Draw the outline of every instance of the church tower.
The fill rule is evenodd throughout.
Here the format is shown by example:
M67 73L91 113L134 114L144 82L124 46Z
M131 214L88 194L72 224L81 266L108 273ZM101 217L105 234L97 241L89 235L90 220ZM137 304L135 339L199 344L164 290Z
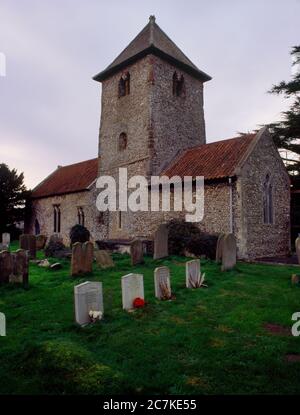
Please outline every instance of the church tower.
M128 175L135 174L141 174L147 177L159 174L180 151L206 142L203 103L203 84L211 78L195 66L161 29L156 23L154 16L150 16L149 22L130 44L123 51L105 70L96 75L93 79L102 83L102 108L99 139L100 174L114 175L120 167L128 167Z

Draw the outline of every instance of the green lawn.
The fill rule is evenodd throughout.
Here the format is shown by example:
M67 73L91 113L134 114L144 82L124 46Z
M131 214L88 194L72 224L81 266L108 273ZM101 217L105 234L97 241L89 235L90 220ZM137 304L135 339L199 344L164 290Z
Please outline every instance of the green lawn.
M239 263L235 271L222 273L214 262L202 261L202 268L206 273L209 288L190 290L185 288L185 258L175 257L157 261L147 258L145 265L132 268L128 255L115 255L116 267L111 270L101 271L95 264L93 274L80 278L70 278L69 273L70 265L67 260L61 261L64 269L56 271L40 268L32 263L30 267L30 289L26 291L20 287L0 286L0 311L5 313L7 318L7 337L0 337L0 394L98 393L169 394L272 394L300 394L300 363L289 363L284 359L287 353L300 353L300 337L270 334L264 327L264 323L275 323L292 328L291 314L300 310L300 288L290 286L291 274L300 270L293 267L254 265ZM73 286L87 280L103 281L104 289L105 319L100 323L81 329L74 324L73 311ZM144 274L146 308L130 313L122 311L120 277L132 271ZM167 302L154 299L153 269L163 264L170 268L172 288L177 300Z

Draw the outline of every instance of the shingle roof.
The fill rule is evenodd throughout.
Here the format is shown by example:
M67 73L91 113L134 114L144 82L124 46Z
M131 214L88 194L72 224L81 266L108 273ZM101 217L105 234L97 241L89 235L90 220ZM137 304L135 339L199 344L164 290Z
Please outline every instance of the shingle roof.
M103 71L92 78L97 81L103 80L123 67L134 62L138 59L151 53L164 59L183 69L204 81L209 81L211 77L197 68L176 45L163 31L156 23L154 16L150 16L149 23L144 28L110 65Z
M248 134L234 138L201 145L187 150L179 155L161 174L170 177L175 175L184 176L204 176L205 180L219 179L234 176L235 170L245 155L251 144L255 138L257 134Z
M98 172L98 166L99 158L93 159L66 166L59 167L35 188L32 193L32 198L39 198L77 192L87 190L90 185L96 180Z

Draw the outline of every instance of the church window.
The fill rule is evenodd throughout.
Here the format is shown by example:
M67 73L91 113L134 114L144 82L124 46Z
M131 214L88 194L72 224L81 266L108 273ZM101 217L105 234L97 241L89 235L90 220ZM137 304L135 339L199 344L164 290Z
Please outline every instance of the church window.
M118 146L119 151L124 151L127 147L127 134L124 132L122 132L119 137Z
M54 233L60 233L61 227L61 214L60 207L59 205L55 205L53 206L54 222Z
M85 217L84 212L82 207L78 207L78 224L84 226L85 224Z
M118 211L118 228L121 229L122 229L122 211Z
M271 179L269 174L267 174L263 185L263 207L264 223L267 224L273 224L273 191Z
M100 212L98 216L98 224L103 225L105 223L104 218L104 212Z
M129 95L130 91L130 75L128 71L127 73L123 74L120 79L119 82L119 97Z
M173 95L176 96L183 96L185 91L184 77L182 75L179 77L176 71L175 71L173 75Z

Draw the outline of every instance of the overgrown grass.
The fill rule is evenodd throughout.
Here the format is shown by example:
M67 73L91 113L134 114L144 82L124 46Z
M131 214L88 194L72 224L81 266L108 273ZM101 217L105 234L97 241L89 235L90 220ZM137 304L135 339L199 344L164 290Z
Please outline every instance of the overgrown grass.
M175 257L157 261L147 258L144 265L131 268L128 255L115 255L116 268L102 271L95 263L93 274L78 278L70 278L70 261L61 261L64 269L57 271L41 268L34 264L30 265L30 287L27 291L20 287L0 286L0 311L7 315L7 337L0 337L0 394L128 393L139 394L149 393L160 394L253 394L300 394L300 363L286 363L285 358L286 353L300 353L300 337L274 335L264 330L264 323L276 323L288 327L292 326L291 315L300 309L300 288L290 286L291 273L299 272L299 268L267 265L254 265L239 263L235 271L221 273L218 265L209 261L202 261L202 269L206 274L209 288L195 290L185 289L185 258ZM105 319L100 323L81 329L74 324L73 286L86 280L102 281L104 288ZM148 302L146 308L130 313L122 311L120 277L130 272L138 272L144 274L145 297ZM172 290L177 298L173 301L159 301L154 298L153 270L160 265L167 265L171 271Z

